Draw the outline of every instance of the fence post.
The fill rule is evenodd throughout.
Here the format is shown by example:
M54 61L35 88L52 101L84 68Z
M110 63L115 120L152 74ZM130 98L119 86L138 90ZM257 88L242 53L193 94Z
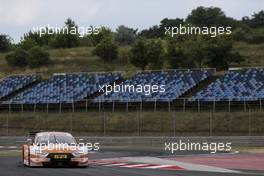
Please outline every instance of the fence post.
M170 101L168 101L168 112L171 112Z
M46 112L49 113L49 103L47 103L46 108Z
M85 108L85 112L88 112L88 99L86 99L86 100L85 104L86 102Z
M176 134L176 120L175 109L172 114L173 114L173 135L175 138Z
M210 108L210 122L209 126L210 132L210 136L212 136L212 131L213 117L212 110Z
M184 97L183 102L184 100L183 105L183 112L185 112L186 108L186 99Z
M200 100L198 98L198 111L200 114Z
M128 112L128 101L127 99L126 106L126 112Z
M72 134L73 128L73 113L74 115L73 111L71 114L70 123L70 130Z
M9 108L7 117L6 126L6 136L9 136L9 120L11 113L11 106L9 101Z
M142 112L142 108L143 104L142 106L143 103L141 98L140 107L140 112Z
M113 98L112 103L112 112L115 112L115 102Z
M72 103L72 113L74 113L75 112L74 101Z
M154 112L156 112L157 102L155 97L154 108Z
M244 99L244 112L246 112L246 101Z
M99 100L98 109L100 113L101 111L101 97Z
M260 112L262 112L262 100L260 98Z
M60 101L59 108L59 112L61 115L62 109L62 103Z
M106 136L106 116L104 111L103 114L103 135Z
M251 123L252 119L251 114L251 110L249 108L249 129L248 133L249 131L248 135L251 136L251 129L252 131L251 127Z
M137 136L140 136L140 115L138 109L137 110Z
M213 105L213 112L217 111L216 110L216 102L214 98Z
M23 103L21 103L21 111L23 114L24 110Z
M34 115L36 112L36 103L34 103Z
M230 114L231 110L231 101L229 97L229 104L228 111Z

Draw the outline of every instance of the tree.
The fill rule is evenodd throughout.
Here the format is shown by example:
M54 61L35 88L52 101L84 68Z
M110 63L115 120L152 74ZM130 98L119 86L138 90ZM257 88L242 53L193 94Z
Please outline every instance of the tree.
M148 65L149 61L147 54L146 55L147 49L147 43L142 39L140 39L132 46L131 51L130 63L137 67L142 68L140 69L145 70L146 66Z
M243 61L244 60L242 56L237 52L233 52L232 50L233 46L232 40L227 39L225 38L218 37L216 38L210 38L209 40L205 41L206 46L204 48L204 58L205 62L209 67L213 67L219 69L227 69L231 63L239 63Z
M123 45L127 45L131 44L135 41L137 30L132 29L134 28L129 28L125 26L122 25L120 26L116 29L115 38L115 40L118 44Z
M251 18L246 16L247 17L243 17L242 19L242 22L249 26L254 28L259 27L263 27L264 25L264 10L261 11L257 13L254 13Z
M163 47L162 42L163 41L159 40L152 39L147 45L147 47L146 56L150 65L151 69L161 69L163 66L164 60L164 56L165 52Z
M60 33L59 33L55 35L53 40L51 42L53 47L54 46L56 48L70 48L79 46L80 42L78 30L78 26L76 25L74 21L69 18L65 21L65 26L61 29Z
M11 46L11 38L7 35L0 35L0 52L4 52L8 51Z
M140 32L139 35L140 37L151 38L156 38L163 37L164 35L164 30L161 30L160 26L156 25L149 28L150 29L145 29Z
M29 31L28 33L24 34L24 35L21 41L20 40L20 44L21 46L26 45L30 45L28 44L33 43L35 44L34 46L38 45L39 46L48 46L50 45L50 41L54 36L54 34L49 34L48 35L47 30L51 30L47 28L46 29L46 33L41 35L40 37L40 31ZM27 49L29 49L33 47L31 47ZM25 47L27 48L27 46Z
M161 19L160 26L164 31L165 26L166 27L176 27L180 26L181 23L183 26L184 22L184 19L179 18L173 19L164 18L162 21Z
M170 68L175 69L182 67L182 63L185 58L185 56L183 50L180 46L181 45L177 44L175 40L171 39L170 38L167 42L167 55L166 53L168 63L170 67Z
M94 50L93 53L94 54L100 57L105 61L109 61L108 62L113 60L117 58L118 54L118 47L113 43L112 38L108 37L109 38L106 38L99 43Z
M193 10L192 10L191 14L188 15L186 19L186 22L198 26L208 26L206 27L215 26L226 26L230 25L230 20L232 20L231 18L227 18L225 14L220 8L216 7L208 7L208 8L200 6ZM234 19L233 21L235 21Z
M27 62L28 66L32 68L39 67L48 63L49 63L50 59L49 53L45 51L40 47L38 46L36 46L32 48L29 51L29 57L27 58Z
M27 38L23 40L22 40L19 44L20 47L25 50L28 50L38 45L35 41L35 40L31 38Z
M5 58L8 64L9 65L15 67L25 67L27 65L27 61L29 57L29 54L25 50L21 48L18 48L16 49L11 53L7 55L6 56Z
M97 34L93 34L93 33L89 35L84 36L82 39L83 41L81 42L88 43L90 44L88 45L94 46L98 45L100 42L107 38L113 38L113 36L112 32L109 28L103 27L101 27L100 30L101 31Z

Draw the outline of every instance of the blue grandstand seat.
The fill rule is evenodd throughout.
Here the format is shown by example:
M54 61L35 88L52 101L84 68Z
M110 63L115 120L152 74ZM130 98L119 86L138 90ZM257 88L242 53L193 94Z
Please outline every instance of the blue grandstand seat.
M229 71L222 77L218 79L214 82L210 84L207 88L199 92L193 97L190 99L193 101L199 100L202 101L253 101L258 100L264 98L264 69L260 68L251 68L249 69L235 70Z
M24 91L20 93L11 99L8 103L17 104L23 103L26 104L34 104L55 103L69 103L82 100L86 97L98 91L99 85L104 84L110 84L116 80L120 79L120 74L114 73L101 73L95 74L81 73L79 74L72 74L54 75L48 80L41 82L35 86L30 89Z
M36 74L32 74L34 75L16 75L7 77L1 80L0 81L0 98L6 97L7 96L13 93L36 81L41 79L41 76Z
M112 91L109 95L104 94L96 98L94 102L112 102L113 100L117 102L142 102L140 101L151 102L155 101L166 102L172 101L179 97L195 86L203 80L207 79L211 75L215 72L213 71L215 70L209 69L207 70L181 70L159 71L151 71L141 72L135 75L131 80L127 80L122 83L122 85L143 85L141 86L148 85L165 85L165 92L159 92L151 93L150 95L146 95L145 92L131 92L133 91L116 92Z

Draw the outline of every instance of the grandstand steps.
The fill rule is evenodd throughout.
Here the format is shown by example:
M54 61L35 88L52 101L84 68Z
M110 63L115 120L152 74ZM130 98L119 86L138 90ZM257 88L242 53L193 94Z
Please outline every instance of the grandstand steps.
M199 91L206 89L208 85L215 81L223 75L220 74L217 74L213 75L202 81L198 84L179 97L180 98L189 98L196 95Z

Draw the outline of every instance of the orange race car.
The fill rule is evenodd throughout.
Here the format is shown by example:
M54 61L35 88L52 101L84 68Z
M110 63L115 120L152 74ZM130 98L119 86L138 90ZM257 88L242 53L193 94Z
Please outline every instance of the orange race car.
M35 134L33 138L28 139L28 143L23 145L22 153L23 159L23 164L30 167L39 166L39 167L44 166L71 166L84 167L88 166L88 151L86 146L76 142L74 138L70 133L60 132L40 132Z

